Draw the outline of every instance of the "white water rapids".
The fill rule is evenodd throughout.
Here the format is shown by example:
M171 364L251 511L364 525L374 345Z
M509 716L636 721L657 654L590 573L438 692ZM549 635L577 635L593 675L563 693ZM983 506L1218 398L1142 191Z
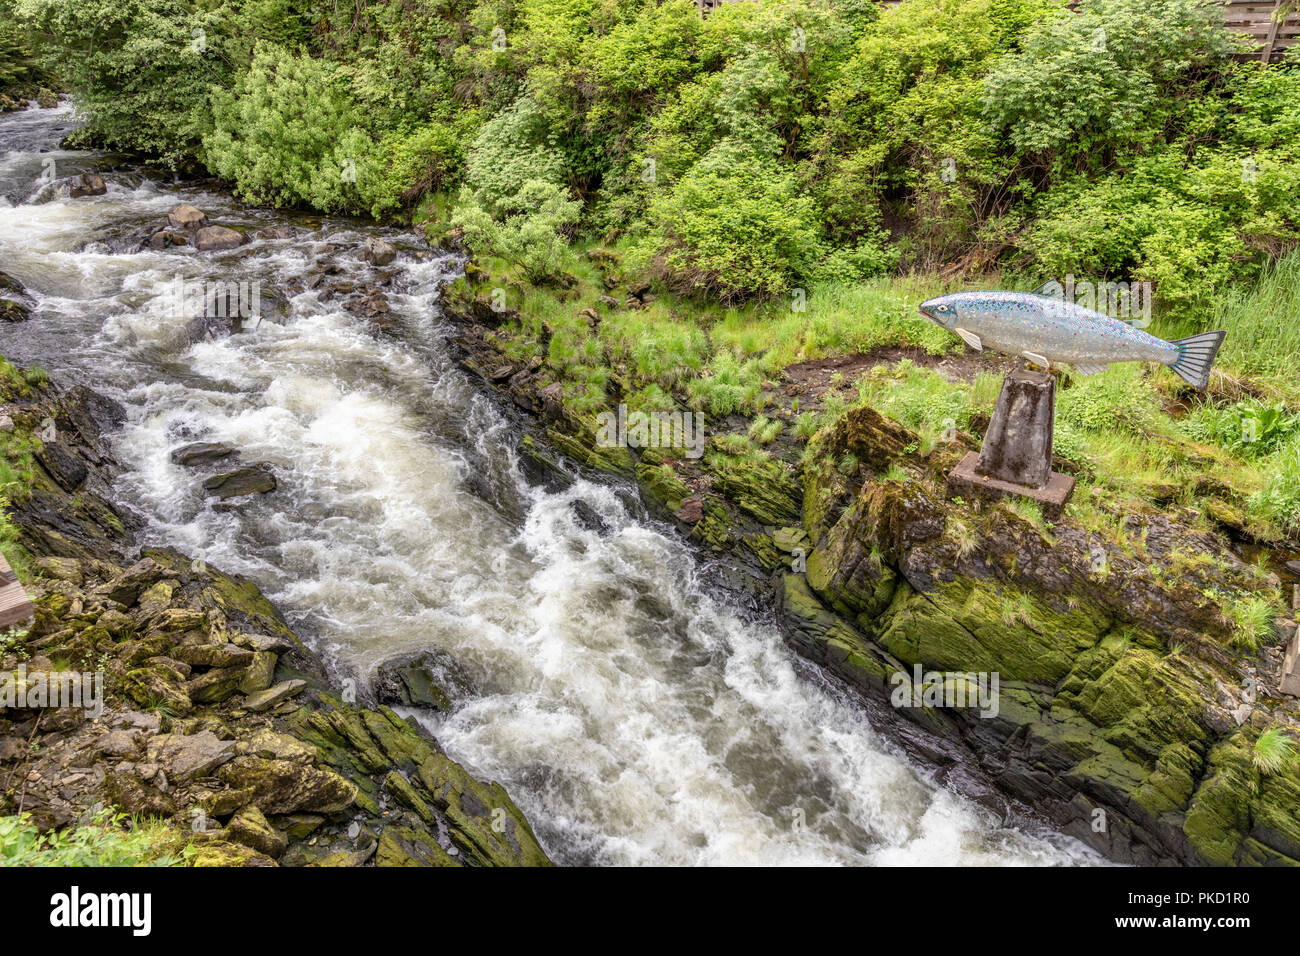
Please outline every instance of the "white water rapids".
M32 320L0 329L0 352L113 396L128 408L129 423L112 441L125 470L117 491L148 519L147 537L256 580L338 673L370 676L379 663L402 652L438 647L460 663L477 691L450 715L428 723L450 754L479 776L500 780L525 811L556 862L610 864L1025 864L1094 862L1096 858L1072 839L1004 827L985 810L932 784L870 726L863 712L798 662L773 626L754 622L710 592L688 547L627 510L614 487L582 482L559 494L528 487L518 472L509 422L449 357L437 302L455 261L436 253L419 260L414 239L355 223L298 219L240 206L228 197L151 178L98 154L59 151L55 145L72 120L65 107L0 117L0 227L0 268L25 284L37 302ZM312 229L292 239L260 240L232 252L113 252L112 240L164 219L178 202L193 203L215 223L240 227L295 223ZM354 250L371 233L406 243L387 294L399 328L382 333L312 290L291 294L294 282L334 263L363 288L373 271ZM236 335L192 341L175 289L176 276L260 282L267 321ZM270 461L281 480L277 491L220 504L201 493L202 473L171 463L170 450L198 440L235 444L246 461ZM60 177L97 168L110 184L106 195L69 200L37 182L49 158ZM602 517L604 532L578 520L572 502L579 499Z

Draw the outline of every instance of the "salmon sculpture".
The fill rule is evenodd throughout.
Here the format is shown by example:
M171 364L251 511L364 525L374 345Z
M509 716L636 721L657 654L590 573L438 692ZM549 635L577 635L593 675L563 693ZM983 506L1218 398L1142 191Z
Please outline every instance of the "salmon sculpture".
M1197 389L1205 389L1211 368L1226 332L1212 331L1172 341L1163 340L1122 321L1055 296L1033 293L990 291L959 292L931 299L918 306L921 313L941 326L956 333L975 350L987 348L1026 359L1049 370L1053 363L1069 363L1083 376L1106 370L1111 362L1148 361L1166 365Z

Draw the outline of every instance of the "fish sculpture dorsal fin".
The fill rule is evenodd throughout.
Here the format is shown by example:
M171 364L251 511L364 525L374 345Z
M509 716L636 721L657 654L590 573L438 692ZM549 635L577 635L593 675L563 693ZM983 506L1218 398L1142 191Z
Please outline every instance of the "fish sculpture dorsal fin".
M983 348L981 339L978 335L963 328L955 328L954 331L969 345L976 350L982 350Z
M1049 280L1029 293L1033 295L1058 299L1062 298L1063 294L1063 289L1060 283L1056 280Z

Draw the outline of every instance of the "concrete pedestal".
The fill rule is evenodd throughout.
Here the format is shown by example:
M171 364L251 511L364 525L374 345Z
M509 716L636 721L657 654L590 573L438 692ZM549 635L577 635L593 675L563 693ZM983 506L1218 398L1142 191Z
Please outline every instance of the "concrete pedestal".
M1300 629L1297 629L1289 641L1279 677L1279 688L1282 693L1295 697L1300 697L1300 668L1297 668L1297 660L1300 656Z
M1040 503L1047 518L1059 517L1074 488L1074 478L1051 471L1055 397L1055 379L1050 373L1016 370L1006 376L980 452L968 454L948 476L949 494L972 495L994 499L1009 495L1018 495Z

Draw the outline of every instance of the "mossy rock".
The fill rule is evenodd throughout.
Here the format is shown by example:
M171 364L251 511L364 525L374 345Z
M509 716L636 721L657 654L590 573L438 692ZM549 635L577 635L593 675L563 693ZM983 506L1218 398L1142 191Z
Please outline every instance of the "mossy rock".
M635 472L642 494L651 506L674 513L681 508L684 501L692 494L691 490L680 478L671 466L664 464L660 465L648 463L644 458L636 467Z
M828 667L857 686L880 693L886 692L892 674L900 669L892 662L887 661L865 637L825 607L809 587L803 576L787 572L782 577L781 605L786 633L802 654Z
M252 848L238 843L219 840L198 845L193 856L189 859L189 865L195 867L273 867L277 865L274 859Z
M547 438L559 450L573 459L600 471L627 476L634 475L633 458L626 447L601 447L597 445L594 427L588 433L580 435L571 434L553 426L546 431Z
M714 474L714 490L765 525L783 527L799 519L803 492L788 471L785 464L775 459L759 456L741 458L716 455L707 460Z
M1061 614L1034 596L1007 585L1000 586L971 579L958 579L921 594L905 583L900 586L884 616L885 623L878 640L889 652L909 665L917 663L940 670L999 672L1003 679L1054 685L1069 671L1077 654L1095 645L1110 625L1103 611L1083 605Z
M381 832L374 865L381 867L457 867L465 865L459 857L459 849L453 846L450 850L455 851L455 855L442 847L432 835L426 831L390 825Z
M441 753L432 753L419 768L419 779L435 805L447 818L452 827L452 838L471 864L498 866L549 866L550 862L523 815L498 783L486 784L474 779L458 764Z
M1277 772L1265 774L1255 767L1252 757L1259 730L1249 724L1211 750L1205 773L1188 810L1183 830L1188 840L1206 863L1221 865L1270 863L1300 864L1300 768L1294 760Z

